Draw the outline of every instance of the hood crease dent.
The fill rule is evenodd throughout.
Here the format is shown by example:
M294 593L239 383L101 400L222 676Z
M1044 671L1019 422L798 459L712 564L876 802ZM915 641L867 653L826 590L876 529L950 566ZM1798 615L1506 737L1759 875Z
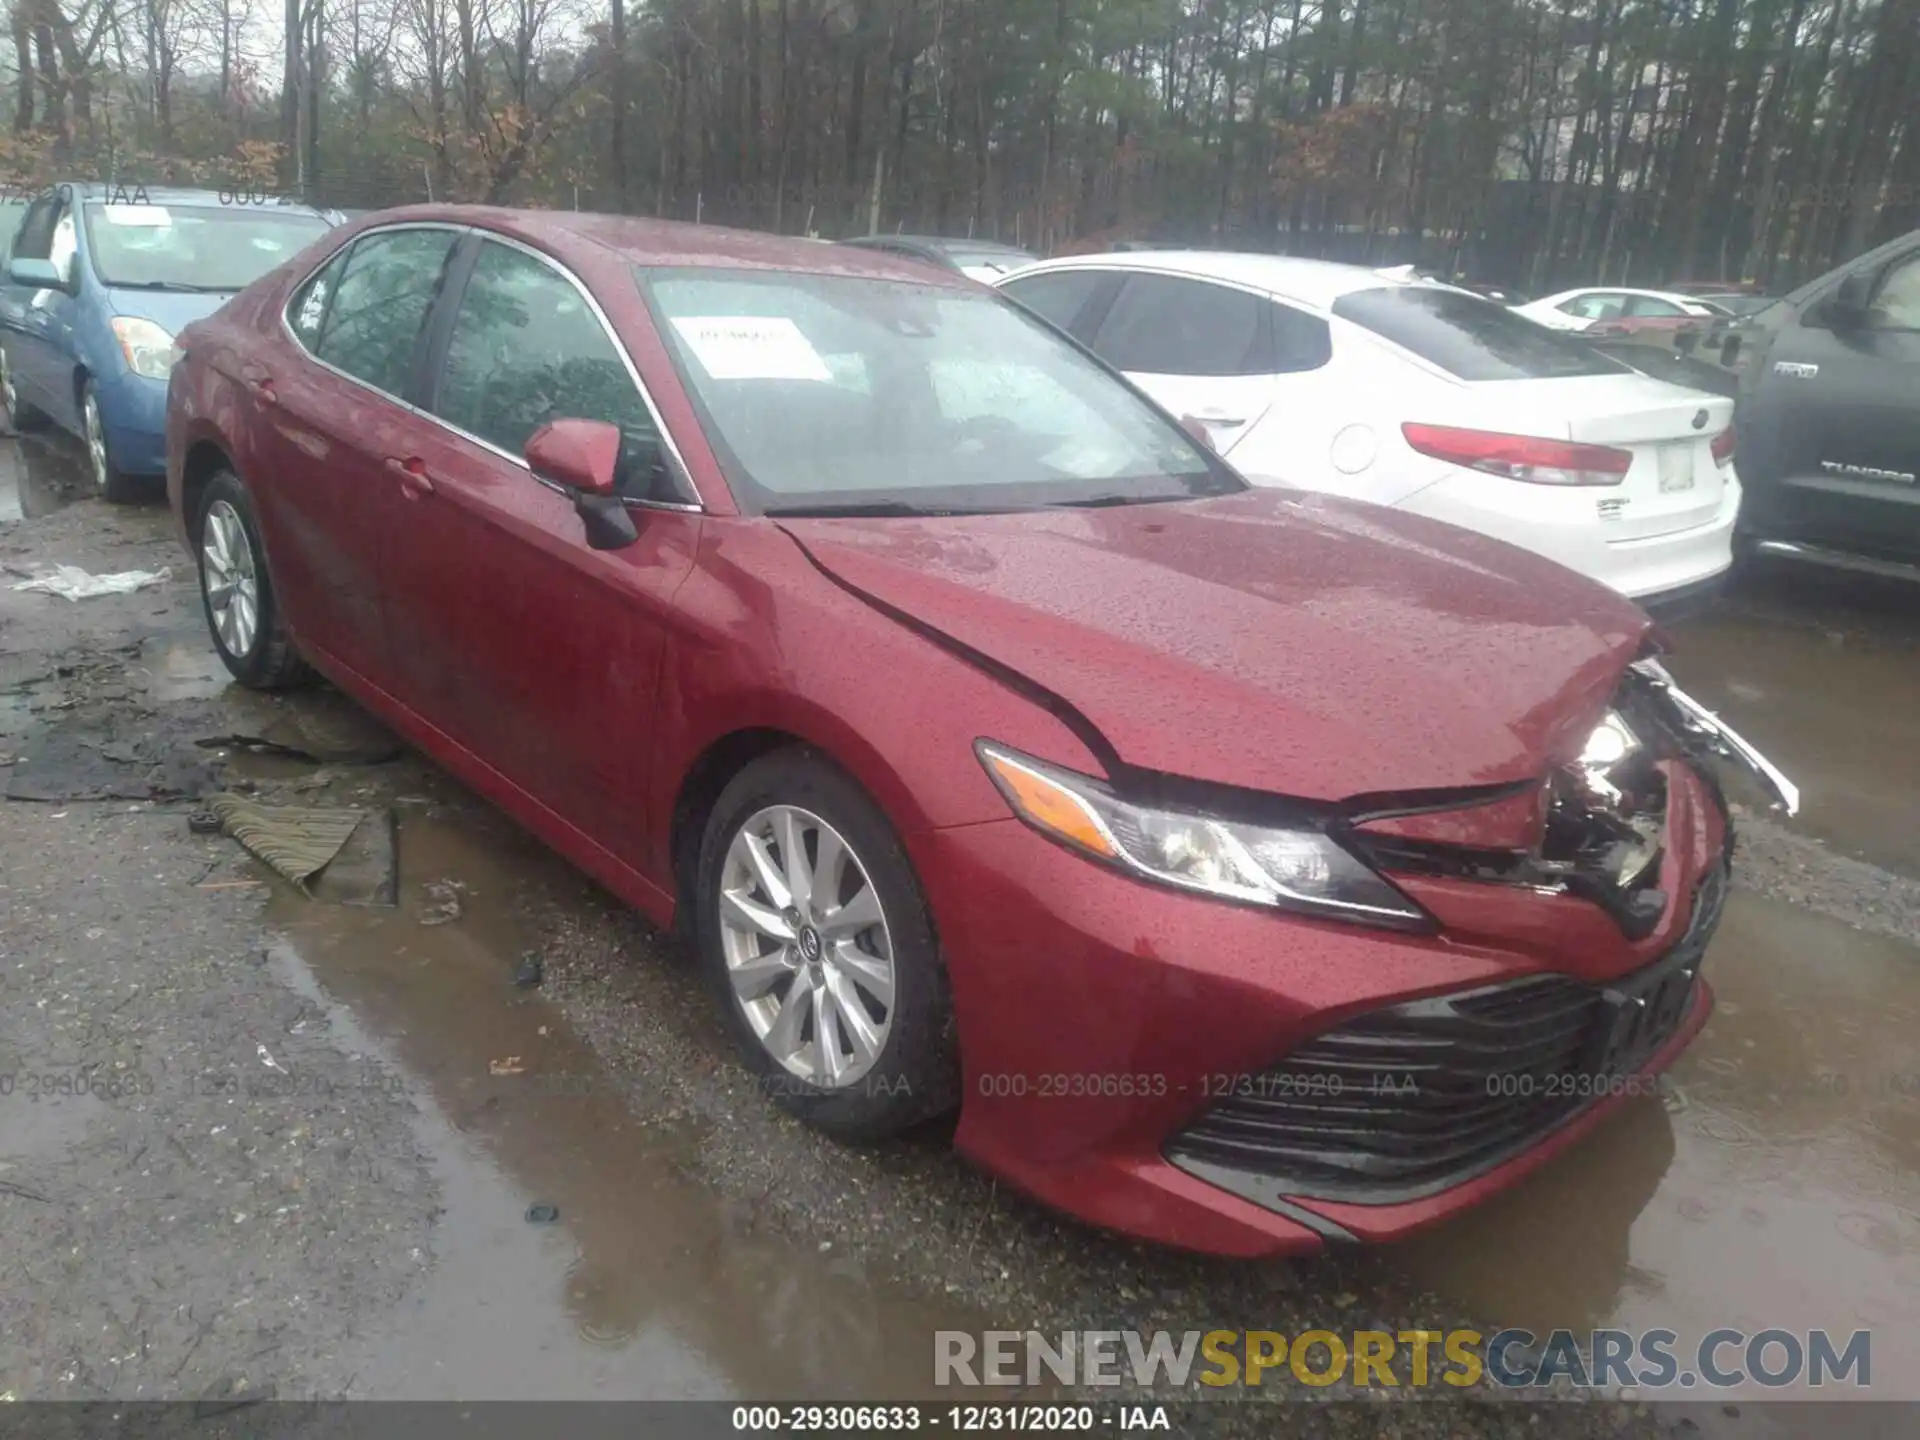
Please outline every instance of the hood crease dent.
M1505 785L1539 776L1573 755L1645 642L1652 622L1626 598L1512 545L1406 513L1326 497L1259 489L1211 500L938 517L781 517L777 523L830 582L999 678L1060 718L1118 778L1131 769L1319 802Z

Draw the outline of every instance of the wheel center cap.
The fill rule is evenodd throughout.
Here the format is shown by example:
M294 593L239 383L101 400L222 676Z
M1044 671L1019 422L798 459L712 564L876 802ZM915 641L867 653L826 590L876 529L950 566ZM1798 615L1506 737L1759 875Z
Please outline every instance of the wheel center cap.
M801 958L808 963L816 962L820 959L823 947L819 932L811 925L802 925L798 931L797 944Z

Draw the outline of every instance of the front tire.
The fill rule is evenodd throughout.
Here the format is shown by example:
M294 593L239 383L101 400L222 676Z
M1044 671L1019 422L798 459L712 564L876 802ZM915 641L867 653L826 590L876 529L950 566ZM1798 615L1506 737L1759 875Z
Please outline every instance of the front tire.
M248 688L267 690L285 688L307 681L312 673L296 649L280 614L249 494L231 470L218 473L207 485L194 530L203 607L215 648L233 677Z
M88 454L89 468L95 492L109 503L121 505L132 503L140 498L141 487L135 479L122 473L113 463L110 455L96 388L92 380L88 378L83 384L81 409L83 438Z
M797 746L750 762L724 789L709 816L701 847L694 900L700 952L747 1063L781 1107L827 1134L852 1142L884 1139L952 1108L959 1098L958 1052L947 981L926 906L904 850L884 816L860 789L816 752Z

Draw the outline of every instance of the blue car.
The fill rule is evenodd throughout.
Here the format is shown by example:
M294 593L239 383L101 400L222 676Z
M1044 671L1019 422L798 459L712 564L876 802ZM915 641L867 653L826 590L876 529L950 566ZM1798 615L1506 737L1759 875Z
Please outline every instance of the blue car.
M190 323L211 314L236 292L320 239L335 223L319 209L275 201L235 203L221 192L123 185L58 184L34 199L18 221L0 290L0 406L16 431L47 420L84 441L94 484L103 497L118 504L135 498L165 471L165 398L177 332Z

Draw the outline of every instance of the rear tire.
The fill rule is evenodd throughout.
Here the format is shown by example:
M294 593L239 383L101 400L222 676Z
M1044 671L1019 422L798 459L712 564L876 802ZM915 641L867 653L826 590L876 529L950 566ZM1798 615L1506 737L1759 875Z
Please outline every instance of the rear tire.
M0 343L0 418L13 433L23 433L40 428L45 422L45 416L20 400L15 383L11 362L4 343Z
M809 748L795 747L763 756L744 767L722 791L704 829L692 904L701 956L749 1068L783 1109L829 1135L848 1141L882 1140L955 1107L960 1095L958 1048L947 980L924 899L900 840L876 805L843 773Z
M311 680L313 672L300 656L283 622L261 542L251 499L239 478L231 470L222 470L207 484L193 528L204 612L216 650L233 677L248 688L267 690L291 687Z

